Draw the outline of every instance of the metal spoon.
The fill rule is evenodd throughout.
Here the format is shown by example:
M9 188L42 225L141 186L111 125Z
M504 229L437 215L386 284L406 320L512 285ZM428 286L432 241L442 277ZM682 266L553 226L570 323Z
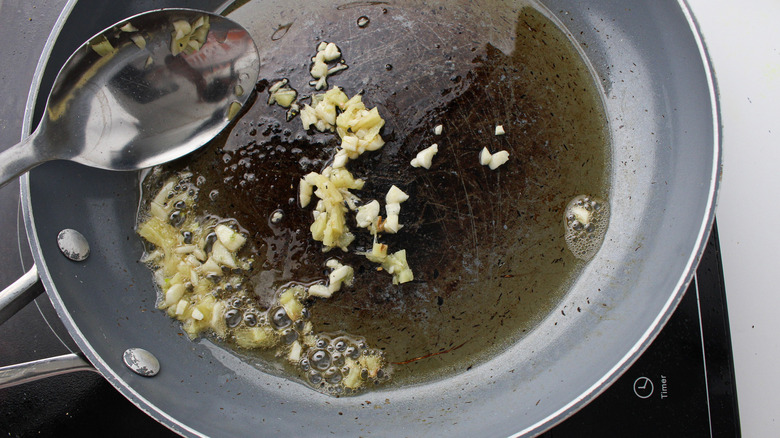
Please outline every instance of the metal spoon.
M106 29L81 46L67 61L55 80L41 122L35 131L23 141L0 153L0 187L39 164L54 159L72 160L89 166L112 170L137 170L170 161L189 153L205 144L226 127L250 96L258 77L259 59L257 49L249 33L238 24L219 15L188 9L162 9L133 16Z

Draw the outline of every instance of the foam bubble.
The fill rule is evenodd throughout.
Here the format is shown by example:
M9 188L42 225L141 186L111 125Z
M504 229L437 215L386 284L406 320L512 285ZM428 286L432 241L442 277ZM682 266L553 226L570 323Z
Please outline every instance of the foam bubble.
M578 195L567 204L564 214L565 240L568 248L576 258L586 261L590 260L598 251L603 241L609 221L609 205L606 201L587 195Z

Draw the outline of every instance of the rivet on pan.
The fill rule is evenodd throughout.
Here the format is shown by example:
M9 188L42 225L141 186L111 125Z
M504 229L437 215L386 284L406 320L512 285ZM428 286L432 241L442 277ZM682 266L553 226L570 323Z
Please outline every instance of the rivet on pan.
M139 375L146 377L154 377L160 370L160 365L158 359L148 351L140 348L128 348L123 354L123 359L126 366Z
M90 250L89 245L85 237L77 231L72 229L64 229L57 235L57 243L62 253L69 259L75 261L83 261L89 256Z

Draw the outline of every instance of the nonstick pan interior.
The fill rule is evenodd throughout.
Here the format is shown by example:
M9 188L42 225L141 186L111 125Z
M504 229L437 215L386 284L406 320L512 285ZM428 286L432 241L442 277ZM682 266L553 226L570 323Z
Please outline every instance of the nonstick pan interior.
M611 225L600 253L582 272L569 292L523 340L490 359L448 378L419 385L377 390L357 397L335 398L315 393L301 385L261 371L206 340L189 342L173 321L154 309L154 289L148 269L137 261L143 248L133 229L138 199L138 175L104 172L66 163L50 163L32 172L23 188L24 208L36 260L56 309L87 356L120 391L156 418L181 433L215 435L283 433L299 435L329 432L348 434L506 435L548 427L597 393L637 356L672 310L700 252L702 237L710 227L719 160L716 113L710 74L686 11L678 2L614 2L593 4L545 2L546 9L573 34L602 84L613 152L609 173L612 205ZM312 21L320 7L333 8L329 3L274 4L249 3L235 12L255 34L258 45L268 44L280 24ZM76 228L89 239L93 253L85 263L75 264L60 255L54 238L62 228ZM128 347L143 347L160 357L163 371L152 380L135 376L121 362L121 353ZM346 19L401 5L353 4L342 11ZM516 20L520 5L502 15L470 3L468 9L482 18ZM76 8L71 18L76 23L88 11ZM501 48L500 36L485 34Z

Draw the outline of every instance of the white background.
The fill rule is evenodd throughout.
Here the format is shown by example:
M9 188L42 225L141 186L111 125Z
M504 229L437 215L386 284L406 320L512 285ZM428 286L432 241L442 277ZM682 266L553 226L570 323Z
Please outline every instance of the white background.
M687 0L698 22L713 63L720 96L723 133L723 178L716 213L719 229L733 346L740 417L743 435L747 437L779 436L780 396L780 295L778 286L780 273L780 24L780 0Z

